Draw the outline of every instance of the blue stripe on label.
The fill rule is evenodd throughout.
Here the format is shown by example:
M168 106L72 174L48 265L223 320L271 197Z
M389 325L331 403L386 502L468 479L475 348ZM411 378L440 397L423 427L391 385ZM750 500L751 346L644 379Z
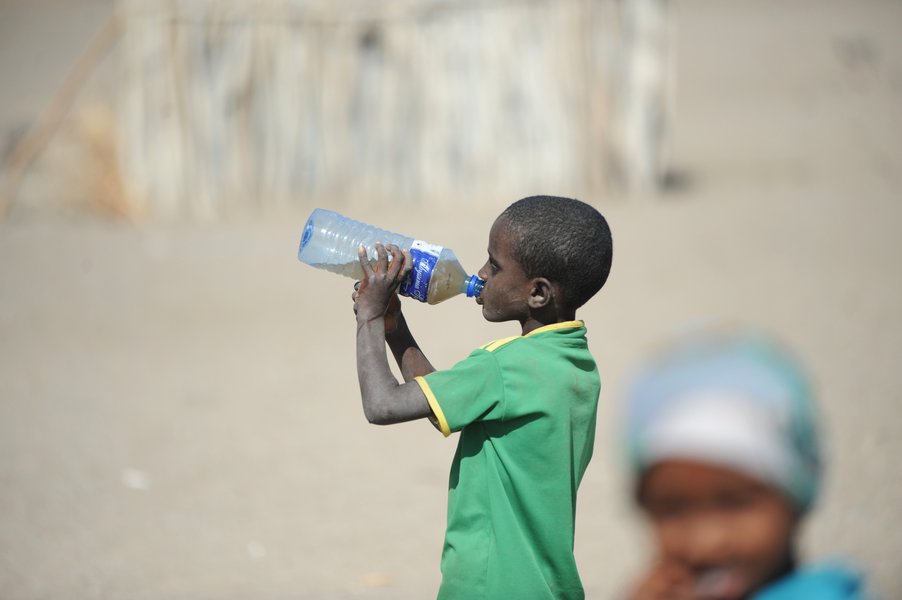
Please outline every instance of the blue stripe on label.
M399 294L427 302L428 289L432 274L442 249L440 246L434 246L418 240L413 243L410 252L413 267L410 272L399 288Z

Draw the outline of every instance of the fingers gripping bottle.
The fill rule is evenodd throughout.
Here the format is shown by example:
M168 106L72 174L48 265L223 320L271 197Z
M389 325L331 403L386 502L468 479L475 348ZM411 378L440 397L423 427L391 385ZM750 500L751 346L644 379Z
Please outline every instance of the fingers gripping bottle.
M357 250L360 244L364 245L370 258L375 258L375 243L380 242L385 245L394 244L404 250L409 250L413 264L412 269L399 288L399 294L432 304L436 304L461 293L469 297L478 297L485 282L475 275L469 276L462 266L452 250L384 230L350 219L332 211L317 208L313 211L304 228L298 254L299 260L309 265L355 279L363 279L363 271L360 265Z

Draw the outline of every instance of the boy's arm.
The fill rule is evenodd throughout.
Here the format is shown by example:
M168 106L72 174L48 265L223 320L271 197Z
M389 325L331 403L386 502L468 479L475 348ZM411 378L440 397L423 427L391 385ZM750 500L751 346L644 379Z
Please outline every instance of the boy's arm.
M376 244L376 261L371 267L363 245L357 249L364 275L355 295L355 312L357 316L357 367L364 412L369 422L376 424L391 424L431 416L432 411L424 394L418 384L412 381L400 385L390 371L385 347L386 343L385 320L389 305L400 282L410 269L409 255L392 244L387 250L380 244ZM406 379L423 373L424 364L430 367L401 319L393 335L395 343L392 348ZM390 251L392 258L391 264L386 260Z
M404 382L412 382L415 377L429 374L435 370L418 345L412 334L400 309L400 302L397 302L397 310L394 315L394 330L386 332L386 340L400 369ZM389 314L394 306L390 305ZM397 296L393 302L397 301Z
M405 382L413 381L414 377L427 375L435 370L430 361L426 358L409 329L401 309L401 303L397 293L391 296L384 318L385 326L385 338L400 369L403 378ZM405 264L402 271L402 279L410 269L410 261L407 254L405 254ZM358 291L361 282L357 281L351 298L355 303L355 314Z

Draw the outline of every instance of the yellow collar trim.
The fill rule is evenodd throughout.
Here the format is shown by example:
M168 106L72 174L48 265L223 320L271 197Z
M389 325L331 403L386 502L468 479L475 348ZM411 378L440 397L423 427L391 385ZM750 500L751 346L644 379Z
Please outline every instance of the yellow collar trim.
M585 323L581 320L575 320L573 321L569 321L551 324L535 329L522 337L526 337L545 332L555 330L569 328L576 328L585 327Z
M528 337L537 334L561 329L578 328L585 327L584 321L579 320L574 320L547 325L536 329L523 336L524 335L513 336L493 341L480 347L485 350L491 352L513 341L524 337Z

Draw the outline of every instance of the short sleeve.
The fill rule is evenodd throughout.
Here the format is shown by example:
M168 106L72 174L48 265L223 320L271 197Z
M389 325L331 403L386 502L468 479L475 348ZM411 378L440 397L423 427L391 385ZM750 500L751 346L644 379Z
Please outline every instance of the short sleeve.
M478 348L471 355L448 370L437 371L416 379L427 398L435 416L439 428L445 436L474 422L497 419L503 416L504 387L500 368L495 357L489 352Z

